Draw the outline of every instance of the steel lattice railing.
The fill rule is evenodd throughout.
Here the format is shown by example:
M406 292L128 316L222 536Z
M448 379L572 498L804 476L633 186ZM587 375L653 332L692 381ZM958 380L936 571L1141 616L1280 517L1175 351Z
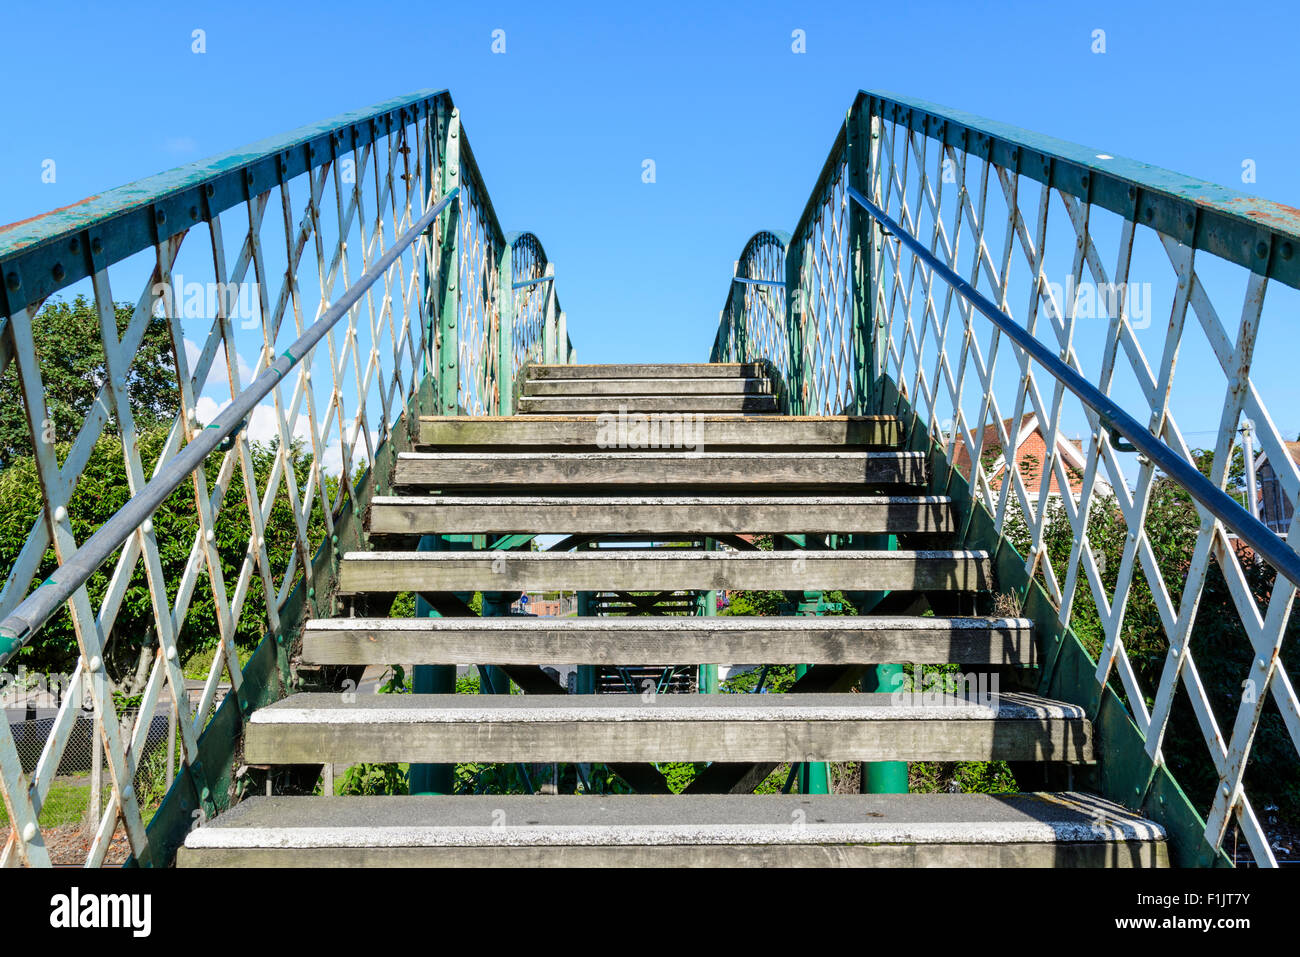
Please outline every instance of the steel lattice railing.
M226 805L231 760L213 768L212 753L233 759L242 716L284 693L293 682L293 640L305 616L333 612L333 569L342 550L359 542L358 517L420 410L496 415L507 404L519 364L514 348L512 270L506 243L448 94L426 90L149 179L1 231L0 376L17 374L42 503L19 554L7 557L0 606L0 667L6 667L65 606L81 652L33 774L24 774L9 721L0 707L0 789L10 825L0 864L50 864L39 815L83 704L89 700L103 739L111 794L83 863L101 865L121 830L135 861L165 864L191 817L200 821ZM151 722L121 727L105 661L125 595L144 569L156 642L138 711L172 708L178 721L181 771L147 830L133 783ZM84 293L100 317L104 381L89 412L70 435L57 435L47 411L47 362L33 337L33 320L46 304L73 293ZM128 381L141 349L147 326L166 324L176 409L154 427L166 430L160 455L146 462ZM126 459L130 498L93 536L78 542L70 523L74 495L97 446L107 441ZM218 650L192 710L177 648L197 591L210 590L216 610ZM162 553L177 547L152 526L155 509L170 496L192 494L197 524L182 573L169 575ZM273 561L266 540L273 510L288 506L294 545L283 561ZM248 625L253 592L266 639L242 668L235 643L236 628ZM246 513L248 539L238 544L233 581L222 570L232 509ZM123 331L117 295L135 295ZM253 459L270 448L270 473L259 475ZM215 710L224 680L231 691Z
M1075 690L1098 714L1109 688L1119 692L1138 733L1146 769L1119 799L1152 810L1156 777L1167 771L1166 739L1174 710L1190 709L1219 785L1196 811L1207 847L1220 848L1234 820L1258 864L1276 864L1273 849L1243 783L1266 704L1274 705L1292 745L1300 750L1300 704L1282 659L1300 568L1293 514L1286 514L1281 538L1258 520L1229 468L1245 420L1260 446L1245 457L1267 461L1289 509L1300 494L1300 471L1281 430L1264 399L1265 382L1278 395L1289 385L1273 356L1294 354L1281 319L1294 315L1300 279L1300 219L1295 210L1094 150L891 94L862 93L843 126L789 246L787 258L788 345L774 335L751 341L745 358L788 359L792 411L902 413L918 448L940 453L934 488L966 487L1000 542L1021 534L1023 575L1046 591L1053 626L1064 633L1084 600L1094 605L1102 630L1090 687ZM1196 613L1214 566L1225 582L1251 661L1232 712L1216 711L1191 648ZM1164 580L1147 511L1157 481L1175 482L1190 494L1201 521L1182 582ZM1139 577L1148 585L1166 644L1158 679L1144 684L1125 644L1128 599ZM1119 568L1105 569L1094 546L1101 507L1117 508L1127 529ZM739 309L724 309L714 356L729 355L755 321ZM1053 563L1045 536L1062 514L1075 541L1063 566ZM1005 455L1034 431L1042 433L1044 461ZM1193 434L1214 434L1208 480L1198 469ZM1274 571L1264 595L1253 592L1261 559ZM1198 416L1213 427L1184 432L1178 424ZM1192 380L1177 380L1179 361L1196 364Z
M567 334L567 316L560 307L555 287L555 269L537 236L526 231L510 236L511 286L513 293L513 315L512 332L506 353L510 356L512 373L518 381L520 370L529 363L570 363L574 361L573 349Z
M784 233L761 231L749 240L735 265L733 279L721 314L718 335L709 361L716 362L753 362L766 359L772 362L783 380L789 373L789 346L786 327L785 272L786 246L789 236Z

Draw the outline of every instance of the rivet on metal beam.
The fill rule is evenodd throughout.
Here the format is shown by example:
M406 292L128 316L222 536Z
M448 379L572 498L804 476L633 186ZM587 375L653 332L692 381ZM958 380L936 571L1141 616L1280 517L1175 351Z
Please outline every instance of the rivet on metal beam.
M55 281L62 281L65 276L65 269L61 263L56 263L52 268L52 274Z
M1267 258L1268 254L1268 244L1262 241L1257 244L1256 251L1258 257L1262 259Z
M6 286L11 291L17 291L20 287L20 281L17 273L11 271L6 276Z

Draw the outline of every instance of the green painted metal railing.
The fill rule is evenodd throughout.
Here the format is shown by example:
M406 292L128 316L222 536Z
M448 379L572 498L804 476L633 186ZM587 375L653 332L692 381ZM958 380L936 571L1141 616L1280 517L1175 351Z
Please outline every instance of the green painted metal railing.
M1218 864L1232 823L1259 865L1276 864L1270 839L1244 783L1267 703L1293 747L1300 750L1300 704L1283 660L1299 565L1293 512L1265 519L1291 532L1280 538L1256 518L1253 491L1231 486L1230 464L1243 423L1260 444L1244 454L1268 460L1289 509L1300 496L1300 472L1266 404L1260 361L1266 290L1284 316L1300 287L1300 213L1291 208L1106 153L909 98L863 91L848 113L785 252L785 310L756 305L744 280L764 273L750 242L731 282L712 357L771 362L786 370L790 411L898 414L910 447L931 457L931 493L952 495L961 510L959 545L994 549L1001 591L1036 622L1044 646L1039 691L1089 706L1102 753L1094 786L1165 825L1181 864ZM1222 577L1246 658L1239 700L1213 703L1192 649L1197 610L1212 575ZM1162 538L1147 514L1158 481L1173 482L1188 492L1201 522L1182 581L1164 581L1153 543ZM1219 784L1212 794L1191 802L1169 774L1166 737L1175 711L1192 716ZM1154 682L1143 684L1125 643L1129 598L1139 575L1146 582L1164 638L1165 659ZM1175 417L1202 414L1209 391L1221 396L1208 484ZM1094 546L1099 512L1116 509L1129 530L1118 568L1105 568ZM1075 541L1063 568L1053 566L1046 537L1054 522L1066 522ZM1080 600L1093 603L1101 634L1088 648L1074 630ZM1036 431L1043 439L1045 462L1005 453ZM1174 381L1180 349L1201 361L1193 382ZM1152 302L1169 306L1168 325L1152 327ZM1270 557L1277 573L1261 577L1254 564ZM782 313L783 330L769 329L769 313ZM1233 309L1225 323L1216 304L1225 300Z
M359 675L305 670L295 658L303 620L335 613L335 571L342 552L364 547L360 516L371 496L387 488L396 453L414 444L419 415L508 413L517 374L525 361L568 361L573 354L553 286L554 269L532 234L505 239L449 94L425 90L142 181L0 231L0 375L17 375L43 504L20 553L9 560L0 606L0 656L14 657L66 603L80 652L35 770L25 774L8 720L0 708L0 789L11 826L0 864L50 864L40 814L84 702L91 704L105 751L111 794L85 860L57 862L101 865L121 832L137 864L167 864L189 828L225 808L252 779L237 763L243 722L253 710L299 688L344 688ZM144 574L156 643L138 713L172 710L180 732L180 771L147 825L135 782L151 722L120 726L105 661L127 588ZM33 319L52 297L84 291L100 317L106 382L72 436L51 435L44 356L33 339ZM77 542L68 516L94 449L105 441L119 447L128 465L131 500L89 540ZM127 381L136 360L171 363L178 397L160 457L144 462ZM178 646L199 588L211 591L219 629L217 653L195 703L186 688ZM180 572L163 560L170 548L149 517L158 504L192 486L197 528ZM249 594L259 589L266 637L241 668L235 630L249 624ZM265 541L273 508L289 505L295 545L285 561L274 561ZM146 328L161 321L168 328L171 356L140 356ZM252 534L230 553L230 507L240 512ZM140 290L122 331L114 289ZM253 454L269 444L274 460L269 476L258 477ZM520 280L546 276L540 307ZM240 350L259 355L250 368ZM224 382L229 400L213 397Z

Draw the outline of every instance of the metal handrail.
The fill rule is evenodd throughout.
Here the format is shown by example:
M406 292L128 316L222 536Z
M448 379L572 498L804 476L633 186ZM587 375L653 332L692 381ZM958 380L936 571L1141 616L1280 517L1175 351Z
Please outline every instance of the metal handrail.
M172 459L159 469L155 476L0 623L0 668L10 659L168 497L221 443L240 431L250 413L311 350L408 248L415 243L458 195L460 189L454 188L422 215L358 280L347 288L336 302L269 366Z
M916 98L881 90L860 90L854 107L899 124L948 146L970 153L1118 215L1144 224L1187 245L1300 290L1300 210L1187 175Z
M1102 427L1127 439L1137 450L1168 475L1258 554L1294 584L1300 586L1300 556L1259 520L1091 383L1056 355L1028 331L930 252L921 241L909 233L851 184L848 195L1005 334L1098 415Z

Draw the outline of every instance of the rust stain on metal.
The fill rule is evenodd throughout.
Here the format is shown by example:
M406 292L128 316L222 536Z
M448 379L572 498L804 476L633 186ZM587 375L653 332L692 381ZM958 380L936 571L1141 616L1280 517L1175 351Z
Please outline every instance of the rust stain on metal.
M1282 204L1258 199L1253 197L1241 197L1232 200L1231 204L1237 212L1259 222L1275 227L1291 231L1300 231L1300 209Z
M52 215L75 208L98 198L100 194L94 194L76 202L63 207L59 207L31 217L8 224L0 225L0 232L4 232L26 224L38 221Z

